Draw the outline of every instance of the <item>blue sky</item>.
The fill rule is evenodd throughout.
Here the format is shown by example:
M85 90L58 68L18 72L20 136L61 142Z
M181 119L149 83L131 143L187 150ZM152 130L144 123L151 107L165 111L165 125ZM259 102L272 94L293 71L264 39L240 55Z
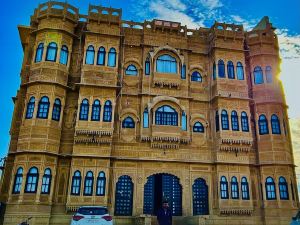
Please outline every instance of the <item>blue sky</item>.
M76 7L80 8L80 13L85 14L88 8L88 4L92 4L110 6L123 9L123 20L129 20L140 21L149 20L156 18L181 22L191 28L196 28L200 26L210 27L215 20L222 22L243 24L246 29L250 29L265 15L269 16L272 23L276 27L279 38L282 61L281 67L282 71L280 76L285 88L286 94L287 102L290 107L289 111L289 115L292 119L291 126L293 133L293 138L294 150L300 150L300 106L299 102L300 90L299 86L300 82L300 69L297 68L300 64L300 0L250 0L171 0L126 0L93 0L89 1L83 0L69 0L68 2ZM9 0L1 4L0 12L1 20L1 31L0 40L2 44L0 57L2 64L0 67L0 72L2 79L2 83L0 91L1 100L0 117L0 157L7 153L9 141L9 130L14 106L11 98L16 95L20 82L19 76L21 68L23 53L18 34L17 25L29 25L30 17L37 5L45 1L23 0Z

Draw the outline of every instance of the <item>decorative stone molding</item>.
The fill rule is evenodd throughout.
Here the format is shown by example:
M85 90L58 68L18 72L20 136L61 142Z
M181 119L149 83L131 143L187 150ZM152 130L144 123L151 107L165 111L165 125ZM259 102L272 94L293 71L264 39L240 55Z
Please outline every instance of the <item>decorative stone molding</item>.
M231 209L233 208L229 209L222 209L221 207L220 212L220 214L223 215L246 215L251 216L254 210L252 209Z
M179 108L184 111L186 111L184 106L181 105L179 100L176 98L168 96L157 96L152 99L152 102L148 103L148 109L149 111L156 105L160 102L167 101L169 101L175 103L178 107Z

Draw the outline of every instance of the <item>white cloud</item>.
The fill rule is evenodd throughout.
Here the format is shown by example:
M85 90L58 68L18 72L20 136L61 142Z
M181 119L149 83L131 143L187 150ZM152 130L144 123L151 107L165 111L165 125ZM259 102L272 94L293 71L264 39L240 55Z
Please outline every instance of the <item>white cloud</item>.
M199 4L200 3L205 7L209 9L213 9L218 8L223 6L222 2L219 0L199 0Z
M182 11L186 10L187 6L186 8L186 5L179 0L166 0L167 5L168 5L174 9Z
M278 37L278 41L279 43L281 56L284 58L300 58L300 35L289 35L287 29L277 29L276 32Z

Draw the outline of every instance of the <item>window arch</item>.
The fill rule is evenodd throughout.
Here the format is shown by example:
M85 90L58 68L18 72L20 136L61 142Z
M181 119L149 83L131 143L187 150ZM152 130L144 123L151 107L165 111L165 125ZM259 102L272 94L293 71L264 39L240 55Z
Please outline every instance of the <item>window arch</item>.
M231 79L235 79L235 76L234 65L232 61L228 61L227 66L227 70L228 78Z
M155 124L158 125L165 125L178 126L178 115L175 109L167 105L163 105L156 110L155 115Z
M228 114L226 110L222 110L221 115L222 126L222 130L229 130L229 125Z
M57 51L57 44L55 42L51 42L47 47L46 57L46 61L50 61L54 62L56 61Z
M86 174L84 184L84 192L83 194L87 196L91 196L93 193L93 183L94 181L93 172L89 171Z
M36 167L32 167L29 169L29 173L28 171L27 175L25 189L25 193L36 193L37 189L38 181L38 169Z
M88 120L89 108L89 101L87 99L83 99L81 103L80 108L79 120Z
M145 75L150 75L150 61L149 57L147 57L145 63Z
M247 113L243 111L241 114L241 119L242 131L245 132L249 132L249 126Z
M187 65L183 64L181 70L181 79L186 79L186 66Z
M46 119L48 118L49 109L50 101L49 103L49 98L46 96L44 96L40 99L38 107L37 118Z
M105 174L102 170L101 172L99 172L97 179L96 195L99 196L103 196L105 195L106 183L106 179Z
M78 170L74 172L72 179L71 194L72 195L80 195L81 183L81 175L80 170L79 172Z
M182 130L186 131L187 129L187 117L185 112L183 110L181 120Z
M237 178L234 176L231 178L231 198L234 199L239 199L239 191Z
M240 80L244 80L244 73L243 64L241 62L237 62L237 68L236 66L237 74L237 79Z
M101 107L100 101L97 99L95 100L94 101L92 107L92 111L91 120L94 121L100 121L100 117Z
M36 51L35 59L35 63L43 61L42 60L44 48L44 43L40 43L37 48Z
M221 78L225 78L225 65L223 60L219 60L218 63L218 76Z
M217 109L215 116L215 120L216 132L219 131L220 127L219 117L219 113Z
M35 97L31 97L27 105L26 115L26 119L31 119L33 116L35 105Z
M65 45L63 45L61 49L60 56L60 63L64 65L67 65L68 61L68 47Z
M111 67L115 67L116 65L116 49L114 48L110 48L108 55L108 66Z
M196 122L193 127L193 132L198 133L204 133L204 127L202 123L200 122Z
M272 73L272 67L271 66L267 66L265 70L266 78L266 82L268 83L272 83L273 78Z
M272 130L272 134L281 134L280 122L278 116L274 114L271 116L271 124Z
M132 64L130 65L126 68L125 73L127 75L133 76L137 76L138 75L138 71L136 67L137 66L135 66Z
M235 131L239 131L239 126L238 115L236 111L235 110L231 112L231 120L232 130Z
M254 69L254 83L256 84L260 84L264 83L263 74L263 72L260 66L256 66Z
M86 53L85 64L92 65L94 64L95 51L93 46L91 45L89 45L86 51Z
M61 103L60 99L56 98L58 99L55 99L53 107L52 116L52 120L58 121L60 120L61 110Z
M145 108L143 114L143 126L144 128L148 128L149 126L149 115L148 108Z
M177 72L177 62L175 58L167 54L165 54L160 56L159 56L156 61L156 71L160 73L172 73L176 74Z
M133 183L131 177L127 175L122 175L124 176L119 177L117 182L116 184L115 203L115 213L113 213L117 216L130 216L132 215L133 197Z
M106 50L105 49L102 45L100 48L99 46L97 57L97 65L105 65Z
M193 187L192 185L193 193L193 215L208 215L209 213L209 207L208 200L209 202L208 190L208 186L205 180L201 178L197 178L194 182Z
M267 177L266 179L265 186L266 190L266 194L267 200L275 200L276 198L276 190L274 181L272 177Z
M213 80L216 80L216 65L214 61L213 66Z
M15 194L19 194L21 190L23 179L23 168L21 167L19 167L15 175L14 185L13 188L13 192L11 193Z
M112 104L110 100L107 100L104 105L104 110L103 121L106 122L111 122L112 120Z
M48 194L50 193L51 181L51 170L48 168L46 168L44 172L44 174L42 180L41 194Z
M249 187L248 182L246 177L242 177L241 182L241 183L242 199L244 200L248 200L250 199L249 194Z
M200 82L202 82L202 78L201 74L197 71L194 71L191 76L191 81Z
M259 133L260 135L269 134L268 123L267 119L265 115L261 115L260 114L258 123L259 125Z
M135 123L133 119L129 116L125 118L122 123L122 128L135 128Z
M289 200L288 186L285 178L281 176L279 179L279 185L278 183L279 187L280 199L283 200Z
M221 199L227 199L229 198L228 193L228 184L227 180L225 176L222 176L220 182L220 187Z

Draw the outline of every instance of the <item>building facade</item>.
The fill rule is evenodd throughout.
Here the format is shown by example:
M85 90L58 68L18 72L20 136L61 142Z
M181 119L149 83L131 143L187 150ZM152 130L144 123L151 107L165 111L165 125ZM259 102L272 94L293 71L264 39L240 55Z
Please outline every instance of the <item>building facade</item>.
M11 140L0 191L1 201L7 203L3 224L14 225L31 216L31 224L69 224L72 214L81 205L106 205L117 224L156 224L154 215L164 199L169 201L176 225L197 224L287 224L298 209L299 205L286 103L282 86L278 77L280 70L279 46L274 29L266 16L251 32L244 31L243 26L216 22L211 28L190 29L180 23L160 20L146 21L142 23L121 20L122 10L90 5L87 15L79 14L79 10L69 4L51 1L40 5L35 10L29 26L18 26L24 53L20 88L14 100L15 108L10 132Z

